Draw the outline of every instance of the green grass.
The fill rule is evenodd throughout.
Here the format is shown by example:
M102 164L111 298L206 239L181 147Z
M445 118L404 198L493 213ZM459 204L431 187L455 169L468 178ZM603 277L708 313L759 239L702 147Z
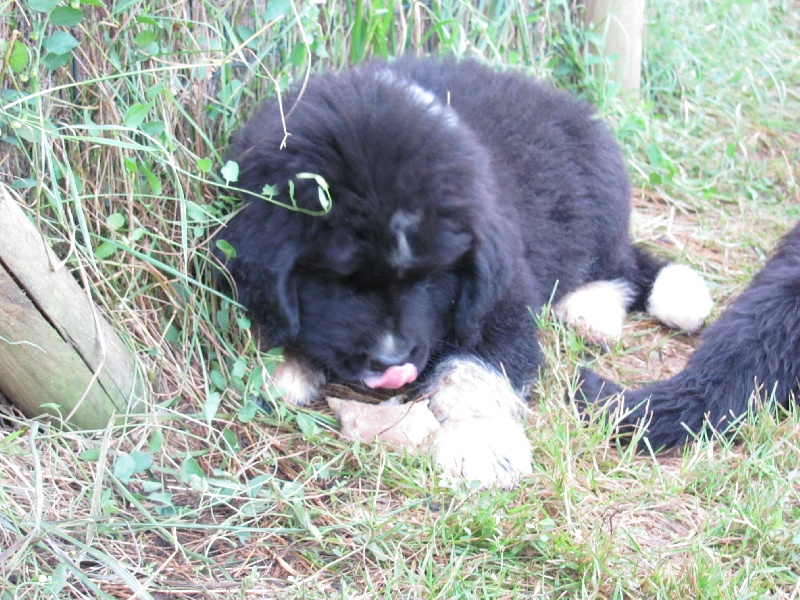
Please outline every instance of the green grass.
M0 0L0 183L14 194L70 269L84 281L104 313L136 350L151 388L152 409L97 433L70 432L24 418L5 405L0 426L0 598L487 598L792 598L800 592L800 416L764 414L745 423L734 440L714 440L656 459L617 446L602 418L585 426L564 399L577 366L590 362L603 373L629 383L665 376L679 369L696 340L669 332L634 315L621 343L599 349L544 315L543 340L550 367L533 395L528 425L535 458L534 475L515 491L467 492L440 484L428 460L340 440L327 413L287 408L263 390L275 358L255 352L247 318L208 288L210 238L229 208L223 158L227 139L261 98L311 73L401 51L452 54L529 72L594 102L623 144L635 186L633 236L659 252L692 264L707 276L720 310L762 264L776 240L799 217L800 5L792 1L649 1L642 101L623 101L585 65L579 20L569 2L302 2L194 2ZM255 409L254 394L274 407L269 413Z

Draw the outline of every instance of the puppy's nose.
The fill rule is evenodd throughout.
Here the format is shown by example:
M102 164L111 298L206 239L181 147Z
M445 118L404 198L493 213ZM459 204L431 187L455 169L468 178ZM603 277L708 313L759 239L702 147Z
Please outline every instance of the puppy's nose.
M403 353L386 354L374 355L370 356L368 363L368 368L373 371L378 372L382 372L391 367L401 365L406 363L410 354L409 352L401 352Z

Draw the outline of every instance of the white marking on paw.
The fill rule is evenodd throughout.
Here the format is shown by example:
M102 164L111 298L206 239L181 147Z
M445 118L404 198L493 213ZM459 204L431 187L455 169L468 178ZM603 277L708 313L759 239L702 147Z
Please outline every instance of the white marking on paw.
M271 377L272 384L277 388L284 400L296 406L305 406L320 398L322 388L325 384L325 376L319 371L311 368L304 363L285 356L285 360L277 365Z
M707 286L702 277L688 266L672 264L665 267L660 271L655 281L647 303L647 312L666 325L690 332L695 331L701 327L712 309L713 303Z
M532 449L520 420L525 411L525 406L502 375L475 360L462 358L449 361L441 367L431 386L429 407L442 426L433 439L432 450L434 460L443 470L446 476L478 482L484 488L494 486L510 488L518 484L520 478L531 474Z
M607 338L618 339L621 335L623 322L627 313L627 309L633 299L634 293L630 284L622 279L611 281L595 281L582 286L561 299L554 308L555 312L570 325L579 328L583 328Z

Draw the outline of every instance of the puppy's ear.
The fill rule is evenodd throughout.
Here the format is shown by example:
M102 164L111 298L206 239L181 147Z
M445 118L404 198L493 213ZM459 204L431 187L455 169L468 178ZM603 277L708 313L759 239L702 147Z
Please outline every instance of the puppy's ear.
M498 222L490 222L477 233L470 270L463 280L456 312L456 334L462 342L469 346L473 346L479 341L486 317L504 297L511 283L512 273L511 255L507 243L510 233L503 233Z
M217 233L216 239L226 241L236 252L230 258L218 249L214 252L225 265L235 285L238 300L262 328L272 346L282 344L299 333L299 313L297 283L292 273L298 256L299 242L302 233L297 219L291 219L290 211L281 209L265 211L256 203L247 205ZM221 274L217 282L225 278Z

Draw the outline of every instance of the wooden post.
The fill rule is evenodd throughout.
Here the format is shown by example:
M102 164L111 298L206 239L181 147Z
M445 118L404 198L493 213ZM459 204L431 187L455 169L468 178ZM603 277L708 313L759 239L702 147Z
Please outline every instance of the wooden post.
M104 319L87 294L65 267L57 270L52 269L58 261L37 230L4 188L0 185L0 392L28 417L56 412L42 406L50 403L59 405L58 413L74 425L83 429L97 429L105 427L113 415L129 413L144 399L145 387L135 359L116 332Z
M603 54L606 59L615 59L609 77L618 82L623 93L638 98L640 92L644 21L645 0L585 0L584 24L588 29L592 29L605 39ZM598 54L597 48L591 46L589 51Z

